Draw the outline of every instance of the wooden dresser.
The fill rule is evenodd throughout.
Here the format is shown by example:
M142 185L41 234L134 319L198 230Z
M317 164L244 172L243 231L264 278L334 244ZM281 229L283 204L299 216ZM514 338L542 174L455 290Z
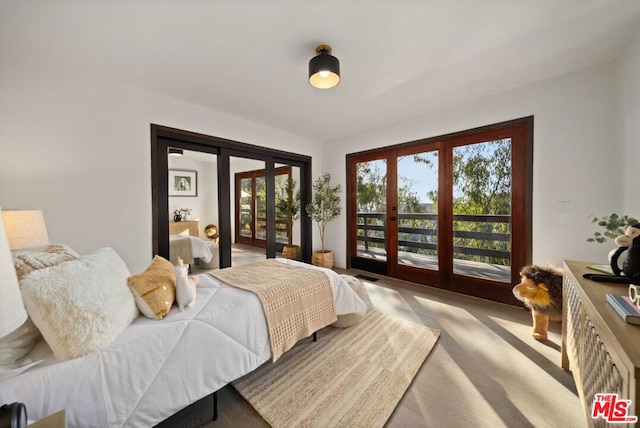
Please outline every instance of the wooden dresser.
M169 235L175 235L180 234L187 230L188 230L189 236L199 237L199 221L187 221L173 222L169 222Z
M563 315L564 319L562 330L562 368L572 371L588 425L598 427L607 425L604 419L600 418L595 420L591 419L591 407L596 393L617 393L621 399L632 400L629 415L637 416L640 408L636 400L640 395L640 385L637 381L640 377L640 326L629 324L622 320L606 300L606 293L624 295L628 292L627 286L623 284L596 282L582 278L583 273L598 273L587 268L588 263L572 261L564 261ZM615 424L615 426L630 426L623 424Z

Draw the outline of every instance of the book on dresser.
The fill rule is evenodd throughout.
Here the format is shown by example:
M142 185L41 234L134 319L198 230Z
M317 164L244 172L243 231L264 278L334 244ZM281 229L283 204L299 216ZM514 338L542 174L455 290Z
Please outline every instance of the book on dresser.
M607 294L606 298L609 303L616 311L620 317L628 323L640 325L640 310L632 300L628 296L624 296L611 294Z
M593 264L591 265L587 265L587 268L604 273L610 275L614 275L613 271L610 265L598 264Z

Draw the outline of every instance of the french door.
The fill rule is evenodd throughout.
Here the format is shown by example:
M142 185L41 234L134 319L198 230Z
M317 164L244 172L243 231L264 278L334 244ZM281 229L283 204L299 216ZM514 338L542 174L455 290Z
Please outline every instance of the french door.
M348 248L349 266L394 277L502 302L515 303L511 290L512 284L518 281L520 268L531 261L531 139L532 119L528 118L461 133L348 155Z
M236 215L235 242L262 248L266 248L267 214L266 187L266 171L262 170L249 171L235 174L235 187ZM282 246L290 242L291 221L276 209L276 247L278 251L282 251ZM275 187L276 199L281 196L287 180L291 177L291 166L275 168Z

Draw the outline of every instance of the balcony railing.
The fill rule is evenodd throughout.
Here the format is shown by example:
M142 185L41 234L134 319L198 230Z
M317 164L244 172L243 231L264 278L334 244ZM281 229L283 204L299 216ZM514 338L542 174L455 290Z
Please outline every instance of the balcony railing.
M479 242L503 242L510 243L511 237L510 233L495 232L492 224L510 224L512 218L508 215L467 215L458 214L453 216L454 225L458 222L484 224L483 228L473 227L477 230L453 230L454 243L453 250L455 254L496 259L501 259L499 264L509 266L511 255L509 251L465 245L470 239ZM430 250L437 251L437 227L438 215L433 213L406 213L397 215L399 239L397 244L402 251L418 253ZM373 247L384 248L387 231L385 224L386 213L358 213L358 235L357 240L364 243L364 247L367 252L371 242ZM408 226L408 223L420 226ZM428 227L431 223L432 227Z

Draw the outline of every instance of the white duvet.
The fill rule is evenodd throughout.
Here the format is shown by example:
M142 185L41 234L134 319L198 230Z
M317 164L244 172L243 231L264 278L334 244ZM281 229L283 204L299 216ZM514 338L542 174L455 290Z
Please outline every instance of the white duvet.
M205 262L205 263L209 263L213 257L213 254L209 246L210 245L216 245L209 242L206 242L198 237L196 237L185 235L169 235L172 237L176 237L184 239L189 239L191 244L192 256L194 258L198 258Z
M206 242L199 238L193 237L189 237L191 241L192 254L194 258L199 258L206 263L210 262L213 256L213 254L210 249L208 245L211 244ZM217 245L216 243L212 245Z
M181 313L176 307L161 321L140 317L118 337L116 341L104 349L81 358L60 363L56 362L46 344L42 341L30 355L33 360L45 358L45 362L20 375L0 383L0 403L22 402L26 404L29 419L38 419L65 408L68 427L151 427L192 403L208 395L256 368L271 358L266 324L260 302L254 294L228 286L207 275L200 275L195 305ZM366 313L366 306L339 275L333 271L279 258L282 263L323 270L328 276L334 292L337 314Z

